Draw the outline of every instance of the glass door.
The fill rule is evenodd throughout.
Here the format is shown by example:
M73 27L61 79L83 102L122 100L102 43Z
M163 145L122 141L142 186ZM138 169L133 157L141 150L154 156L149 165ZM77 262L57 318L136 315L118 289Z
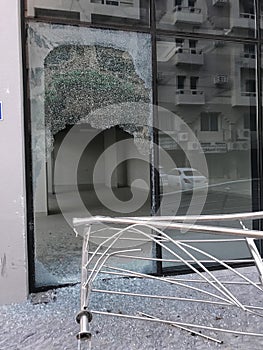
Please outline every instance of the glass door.
M151 64L151 37L147 34L95 29L65 25L56 25L33 22L28 25L28 65L30 94L33 192L36 286L53 285L79 281L82 238L75 237L72 227L72 218L99 215L113 216L150 215L150 185L148 127L151 120L151 85L152 81ZM143 250L152 250L149 245Z

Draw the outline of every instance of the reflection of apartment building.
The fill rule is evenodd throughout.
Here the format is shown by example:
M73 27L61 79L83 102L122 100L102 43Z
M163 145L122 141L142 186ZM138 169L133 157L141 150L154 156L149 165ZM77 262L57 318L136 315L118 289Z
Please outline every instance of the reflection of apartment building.
M231 17L230 24L231 28L238 29L255 29L255 7L254 0L236 0L231 3L230 19Z
M140 20L140 0L72 0L74 1L68 0L61 1L53 0L35 0L29 2L27 6L27 15L34 17L51 17L64 18L89 22L96 22L101 20L105 17L113 17L119 19L125 18L133 20Z
M189 125L200 143L205 154L207 154L208 166L213 167L219 156L226 158L233 159L237 157L234 152L239 152L240 156L251 149L251 135L253 128L249 121L255 120L256 94L256 48L254 44L247 43L243 44L229 44L224 41L199 40L185 39L180 38L173 41L161 41L157 44L158 64L160 77L158 94L160 104L169 108L185 122ZM181 136L181 129L174 132L178 140L178 143L190 151L197 151L200 146L190 134ZM173 145L173 150L179 150L178 146ZM218 171L217 176L223 176ZM224 176L233 176L229 174Z
M254 36L253 32L255 29L255 7L254 0L172 0L168 0L164 2L166 6L159 6L159 22L161 27L171 25L182 29L190 25L200 32L216 33L220 33L228 35L231 31L236 35L240 35L240 30L247 34L245 35Z
M193 25L200 25L204 22L205 18L205 14L203 6L203 1L197 0L176 0L174 1L168 1L165 9L165 13L161 19L161 23L169 24L176 25L174 24Z

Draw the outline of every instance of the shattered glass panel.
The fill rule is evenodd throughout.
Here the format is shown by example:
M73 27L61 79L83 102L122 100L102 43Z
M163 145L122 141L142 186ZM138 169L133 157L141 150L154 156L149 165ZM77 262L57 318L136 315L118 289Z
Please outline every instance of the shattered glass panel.
M152 75L151 68L151 37L147 34L74 27L70 26L38 23L29 23L28 28L29 75L32 137L33 181L35 224L36 258L36 285L47 285L75 281L79 280L81 245L81 239L76 238L71 226L72 217L94 215L149 215L150 211L149 173L150 141L150 131L152 123L151 90ZM150 251L152 246L144 246L142 251ZM137 269L145 269L144 262Z

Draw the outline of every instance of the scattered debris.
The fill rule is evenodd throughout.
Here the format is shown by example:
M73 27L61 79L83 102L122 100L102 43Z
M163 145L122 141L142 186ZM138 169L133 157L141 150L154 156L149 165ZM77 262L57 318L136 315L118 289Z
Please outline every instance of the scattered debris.
M46 304L52 302L54 302L56 299L56 292L53 290L51 290L51 291L35 293L32 293L30 296L30 300L33 305L42 304Z

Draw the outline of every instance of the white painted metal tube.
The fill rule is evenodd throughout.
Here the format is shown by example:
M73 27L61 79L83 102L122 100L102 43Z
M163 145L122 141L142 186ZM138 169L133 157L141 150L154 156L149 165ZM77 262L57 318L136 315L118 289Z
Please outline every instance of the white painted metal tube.
M181 230L185 233L189 231L190 232L194 232L211 234L236 236L254 238L260 239L263 238L263 232L254 230L247 230L224 227L209 226L201 225L190 224L155 221L151 222L152 221L144 221L128 219L123 220L118 218L101 218L100 223L105 223L128 224L133 225L133 229L137 224L137 226L150 225L151 224L153 228L167 228ZM98 219L97 221L95 216L94 218L80 219L74 219L74 225L85 225L94 223L98 223Z
M196 335L215 342L221 344L224 342L222 341L221 341L217 339L206 335L198 332L194 330L190 329L186 327L175 324L171 324L171 326L181 329ZM148 319L160 320L160 319L151 315L150 315L143 313L142 314L140 311L139 316L150 318Z
M88 218L73 218L73 226L85 225L85 224L106 222L111 223L115 222L116 223L132 223L144 221L154 221L152 222L159 221L176 222L180 221L185 222L189 222L212 221L225 221L246 220L250 220L259 219L263 218L263 211L256 212L238 213L228 214L206 215L200 215L194 216L196 215L182 216L163 216L141 217L127 217L113 218L101 216L96 216Z
M98 311L92 310L91 312L95 314L98 314L108 316L112 316L116 317L133 319L145 321L155 322L159 323L170 324L170 325L174 324L186 327L191 327L199 329L204 329L214 331L223 332L227 333L243 335L252 336L263 337L263 333L245 332L234 330L219 328L215 327L205 326L195 324L179 322L175 322L167 320L157 319L150 319L146 317L121 314L104 312L102 311Z

